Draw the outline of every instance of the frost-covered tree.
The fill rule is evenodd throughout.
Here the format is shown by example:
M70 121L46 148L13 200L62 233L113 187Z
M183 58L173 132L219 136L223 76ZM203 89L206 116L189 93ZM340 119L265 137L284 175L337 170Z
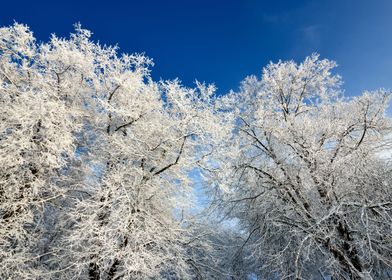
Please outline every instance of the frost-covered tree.
M0 214L0 279L188 279L210 277L221 273L213 256L211 232L191 217L192 188L189 172L207 165L216 141L224 136L225 130L219 110L215 109L214 87L198 83L195 89L183 88L178 81L152 82L149 67L153 62L142 55L118 55L116 48L102 46L90 40L91 33L77 25L76 32L66 39L53 36L48 43L37 44L32 33L26 26L16 24L0 29Z
M233 107L237 108L236 128L233 133L231 151L221 158L223 163L234 162L229 172L222 172L227 191L221 192L220 202L229 217L237 219L245 232L239 252L245 250L253 271L263 279L329 279L390 279L392 266L392 212L391 167L382 155L390 149L391 120L384 115L391 94L385 91L367 92L360 96L349 99L343 97L340 89L341 79L330 71L336 66L332 61L319 59L318 55L312 55L300 64L290 61L269 64L263 71L262 78L249 77L242 83L240 93L232 93Z
M31 278L38 262L44 253L42 242L48 237L46 227L50 222L46 220L47 214L56 199L63 195L64 190L60 189L56 183L56 178L61 177L61 169L66 163L66 159L72 157L74 153L74 135L79 128L78 123L74 121L78 116L78 111L73 108L61 94L59 80L54 71L59 70L48 66L48 61L43 58L43 53L38 49L34 38L29 30L24 26L17 24L9 28L0 28L0 172L0 279L18 279Z
M125 73L126 78L119 86L115 86L103 103L102 111L106 112L95 126L100 138L95 139L94 150L89 151L101 160L96 167L102 175L98 182L86 184L88 197L76 203L74 218L76 227L68 241L74 248L73 254L67 254L74 263L74 267L69 270L71 274L88 272L91 279L111 279L115 277L124 277L128 279L169 278L187 279L199 265L187 254L193 238L191 225L183 212L188 207L189 199L187 194L189 182L188 173L193 167L203 149L203 141L211 141L211 130L219 123L206 99L210 99L211 89L200 85L197 90L181 88L177 82L169 82L158 85L151 82L143 84L143 76L132 77L136 73ZM174 219L173 215L175 210L179 213L178 219ZM138 84L129 78L140 79ZM99 183L98 192L94 186ZM165 97L164 103L161 96Z

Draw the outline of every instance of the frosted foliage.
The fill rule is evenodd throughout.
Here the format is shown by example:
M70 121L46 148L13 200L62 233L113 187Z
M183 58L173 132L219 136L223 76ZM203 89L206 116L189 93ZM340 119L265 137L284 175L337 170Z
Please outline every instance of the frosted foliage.
M51 37L48 42L38 43L27 26L16 24L0 29L0 279L88 279L92 280L137 279L319 279L388 279L392 277L391 210L392 205L390 156L391 120L385 114L391 94L384 90L364 93L354 98L344 98L341 88L341 78L334 74L335 63L314 54L298 65L294 61L271 63L263 70L261 79L251 76L243 81L239 92L217 97L214 86L196 82L194 88L183 87L179 80L155 82L150 75L152 60L141 54L119 54L117 47L101 45L91 40L92 33L76 24L74 33L67 38ZM209 203L198 203L193 194L198 194Z
M18 24L0 29L0 261L0 279L189 279L196 275L212 275L215 260L208 258L213 249L202 251L204 240L194 236L198 231L190 213L192 188L188 174L193 168L202 168L208 165L208 154L215 142L229 132L215 105L214 87L198 83L195 89L183 88L178 81L153 82L150 75L151 60L142 55L118 55L116 48L98 45L90 40L91 33L76 24L74 33L68 39L52 36L49 42L38 44L28 27Z
M264 70L261 79L250 77L244 81L240 93L231 93L232 106L237 108L236 128L232 134L233 151L222 158L223 162L233 162L229 171L225 171L223 180L226 191L222 192L220 204L228 217L237 218L246 233L241 249L247 253L251 268L259 277L286 279L328 279L331 275L335 279L389 279L392 264L391 259L392 250L391 219L392 201L390 164L379 156L390 149L391 120L384 114L390 100L390 93L383 90L368 92L351 99L344 98L340 91L340 78L331 72L336 63L326 60L320 60L317 55L312 55L299 65L291 61L268 65Z

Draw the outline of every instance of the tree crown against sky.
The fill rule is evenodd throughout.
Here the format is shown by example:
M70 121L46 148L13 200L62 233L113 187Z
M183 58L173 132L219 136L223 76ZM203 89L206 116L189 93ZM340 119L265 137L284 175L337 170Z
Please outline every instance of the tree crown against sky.
M385 114L391 94L383 89L346 99L342 94L340 77L333 73L335 62L312 55L299 64L292 61L273 63L264 68L261 79L251 75L243 81L240 90L217 98L214 87L197 82L195 88L183 87L178 80L154 82L150 73L151 60L143 55L118 54L116 48L95 43L90 38L92 33L78 25L69 38L52 37L48 42L38 43L29 28L21 24L0 28L0 219L0 277L14 279L243 279L249 276L303 279L329 276L338 279L382 279L388 277L391 267L391 202L389 157L391 121ZM207 220L195 215L191 195L201 191L194 186L203 187L214 211ZM236 222L231 227L219 226L215 218Z
M242 83L240 94L232 93L232 107L238 108L236 132L233 136L237 153L220 153L235 157L221 159L232 164L230 173L224 173L222 180L229 191L223 193L217 202L226 217L236 218L247 233L241 248L254 271L261 277L272 278L306 279L331 276L335 279L387 279L391 263L391 211L390 166L383 156L390 158L391 140L391 120L385 114L392 93L382 90L367 93L351 99L343 98L340 88L341 79L331 71L337 64L326 59L320 60L318 55L312 55L299 64L292 61L269 64L263 71L261 79L249 77Z
M202 276L222 272L214 263L218 261L210 258L209 238L197 238L207 233L189 214L192 190L187 173L208 163L208 156L215 140L223 137L225 124L215 107L214 87L198 83L195 89L182 87L178 81L152 82L149 67L151 60L142 55L116 55L116 48L98 45L89 40L91 33L78 25L68 40L53 36L48 43L37 44L30 30L24 25L16 24L8 28L0 28L1 126L1 169L0 240L1 278L25 279L38 278L68 279L72 278L109 279L124 277L135 279L175 277L181 279L191 278L196 272Z

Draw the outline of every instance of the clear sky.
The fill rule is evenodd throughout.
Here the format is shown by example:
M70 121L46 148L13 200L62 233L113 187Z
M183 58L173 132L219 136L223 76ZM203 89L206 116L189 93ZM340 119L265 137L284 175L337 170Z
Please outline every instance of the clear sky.
M237 89L240 81L246 76L252 74L260 75L262 67L270 61L293 59L299 61L313 52L319 52L321 56L338 61L339 67L336 71L343 76L347 95L358 95L363 89L392 88L392 0L388 0L272 1L239 0L235 1L193 0L173 1L169 0L111 1L82 1L64 0L60 1L16 0L2 2L0 6L0 26L9 25L15 21L29 25L39 40L47 40L52 32L60 36L67 36L73 29L72 24L79 21L82 26L94 32L93 39L106 44L118 44L121 51L129 53L142 52L154 59L155 65L152 72L154 78L170 79L179 77L185 85L192 86L195 79L202 81L215 83L221 95L231 89Z

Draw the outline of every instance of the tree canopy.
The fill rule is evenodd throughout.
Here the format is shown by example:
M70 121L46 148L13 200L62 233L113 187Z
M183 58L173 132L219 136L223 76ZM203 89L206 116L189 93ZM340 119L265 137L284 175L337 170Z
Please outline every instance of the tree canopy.
M389 279L392 275L392 205L390 153L391 119L385 114L392 94L382 89L351 98L343 97L341 78L333 72L336 63L313 54L299 64L292 61L273 63L264 68L261 79L252 75L244 80L239 91L217 96L213 85L196 82L194 88L183 87L179 81L154 81L149 74L153 61L142 54L119 54L116 47L104 46L90 40L91 32L77 25L69 38L51 37L48 42L38 43L27 26L18 23L0 29L0 279L245 279L249 277L261 279ZM209 202L201 213L194 196L202 191Z

